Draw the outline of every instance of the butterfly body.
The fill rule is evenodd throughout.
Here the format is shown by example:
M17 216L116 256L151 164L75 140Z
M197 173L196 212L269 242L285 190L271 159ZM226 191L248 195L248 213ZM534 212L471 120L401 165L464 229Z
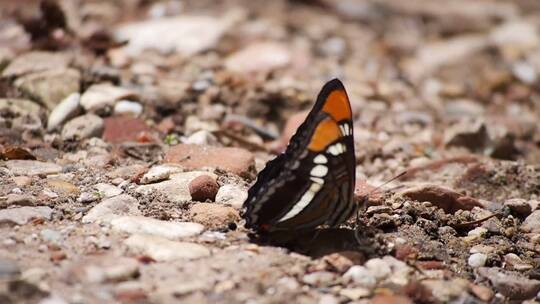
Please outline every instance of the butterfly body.
M248 191L248 197L245 202L243 216L246 221L246 226L260 232L312 229L322 225L334 227L346 221L356 210L353 195L355 180L355 163L351 107L345 90L341 82L335 79L327 83L321 91L313 108L290 141L286 151L267 163L266 167L260 172L255 183Z

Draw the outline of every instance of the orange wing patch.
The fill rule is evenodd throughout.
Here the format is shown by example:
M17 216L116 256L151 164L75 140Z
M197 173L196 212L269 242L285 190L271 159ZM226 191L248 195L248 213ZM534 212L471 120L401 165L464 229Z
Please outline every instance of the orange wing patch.
M319 124L315 130L309 144L308 149L312 151L320 151L326 149L327 146L341 136L341 132L337 124L334 120L328 118L319 123Z
M341 90L336 90L330 93L322 109L322 111L328 114L336 121L340 121L346 119L351 119L352 116L347 95L345 91Z

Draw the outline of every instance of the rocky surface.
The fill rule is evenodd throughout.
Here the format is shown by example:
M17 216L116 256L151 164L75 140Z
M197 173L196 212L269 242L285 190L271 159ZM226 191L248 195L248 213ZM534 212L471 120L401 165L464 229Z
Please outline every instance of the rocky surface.
M540 6L534 1L463 0L269 1L167 1L155 0L47 1L0 1L0 236L0 303L418 303L540 303L540 65ZM356 161L355 202L367 204L360 214L339 228L304 233L290 232L258 238L245 229L240 210L258 171L284 148L305 118L323 82L338 76L347 88L353 112ZM404 171L402 177L383 184Z

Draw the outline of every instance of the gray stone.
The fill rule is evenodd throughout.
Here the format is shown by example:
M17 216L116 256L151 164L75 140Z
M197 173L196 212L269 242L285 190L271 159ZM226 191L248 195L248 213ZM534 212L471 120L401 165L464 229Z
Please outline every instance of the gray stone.
M44 70L63 68L67 67L70 61L70 58L64 54L56 52L51 52L35 51L20 55L11 62L2 72L2 76L7 77L13 77L33 72L46 71Z
M34 206L36 202L36 198L34 196L30 195L18 194L12 194L7 194L7 198L6 202L8 206L14 205L23 206Z
M146 184L153 183L161 181L168 179L171 174L177 173L181 173L183 170L181 167L172 165L162 164L164 165L160 165L154 166L147 171L142 177L140 181L141 184Z
M25 270L21 275L21 279L22 279L32 284L37 285L43 281L47 276L47 271L42 268L37 267L33 268L30 268Z
M169 222L141 216L124 216L112 220L111 223L113 229L119 231L131 234L147 234L154 235L170 239L177 239L199 235L204 230L204 226L198 223L186 222Z
M57 244L60 244L63 238L62 235L59 231L48 229L43 229L40 233L42 239L46 242Z
M118 282L128 280L138 275L139 273L139 263L136 259L124 257L105 257L97 260L92 259L88 260L84 260L80 263L83 265L77 265L74 271L81 281L89 283Z
M515 272L509 271L494 267L493 268L481 267L477 271L480 276L486 277L490 281L497 291L512 300L524 300L534 298L540 290L540 280L529 279Z
M225 58L224 66L229 70L242 73L247 73L259 71L268 71L288 65L292 59L292 53L289 46L281 43L273 42L255 42Z
M488 231L489 230L483 227L478 227L473 229L468 232L468 236L470 240L478 239L483 238L487 233Z
M28 176L35 175L44 175L57 174L62 171L62 167L56 164L52 163L38 161L32 160L10 160L5 162L7 167L13 175L24 175Z
M41 107L36 103L26 99L14 98L0 98L0 110L7 110L15 114L22 115L30 115L35 117L39 117L41 111Z
M126 215L141 215L141 212L138 208L139 205L136 199L126 194L122 194L104 200L100 203L95 206L82 218L82 222L84 223L103 222L108 223L115 218Z
M193 243L172 241L165 238L149 235L134 235L125 240L125 245L133 251L146 255L157 261L169 261L181 259L194 259L210 256L210 250L201 245Z
M523 52L536 48L540 42L540 38L536 26L532 23L519 20L520 21L513 21L507 22L495 28L490 35L490 42L502 49L512 49L513 52L517 52L517 55Z
M87 114L82 116L77 117L67 122L64 126L62 130L61 136L63 140L80 140L89 138L94 137L101 137L102 133L104 129L104 123L103 119L96 115L92 114Z
M432 294L438 302L443 303L453 303L460 299L463 295L467 293L469 283L463 279L457 278L452 280L443 280L431 279L423 280L421 284L431 291Z
M215 199L216 203L228 204L237 209L241 208L248 195L247 190L244 188L234 184L227 184L220 187L216 195Z
M104 198L108 198L111 197L116 196L122 193L123 191L122 189L110 184L104 183L99 183L93 186L98 191L98 195Z
M5 209L0 210L0 224L5 223L10 224L14 224L23 225L27 223L33 219L39 219L50 220L52 216L53 211L51 208L43 206L39 206L37 207L24 207Z
M41 300L40 300L39 304L68 304L69 302L62 298L62 297L58 295L52 294Z
M181 141L185 144L208 145L217 145L218 141L216 137L210 132L206 130L199 130L192 134L188 137Z
M537 211L532 212L523 222L520 227L523 231L527 232L536 233L540 233L540 210L535 210Z
M80 95L77 91L77 93L73 93L68 96L57 105L51 112L48 118L47 126L47 130L49 131L53 130L69 119L75 117L81 110L79 103L80 99Z
M84 203L82 204L87 204L97 200L99 199L99 197L97 193L86 192L82 192L77 199L77 202Z
M519 256L513 253L509 253L504 256L504 261L507 267L508 265L512 270L523 271L529 270L533 268L533 265L525 263Z
M355 265L350 267L344 275L344 279L352 281L360 286L368 288L372 288L376 286L377 282L377 279L365 266Z
M515 77L524 83L530 85L534 84L537 80L538 79L538 75L536 71L535 66L527 62L519 61L521 62L516 62L512 67L512 71Z
M0 279L2 280L11 279L15 278L20 275L20 269L16 262L12 260L4 259L0 259Z
M385 282L400 286L404 286L408 283L410 274L412 270L406 263L398 260L391 256L386 256L382 258L376 258L368 260L363 266L356 265L351 267L344 275L345 279L351 280L363 287L372 288L376 285L377 282Z
M118 87L105 83L101 84L96 84L91 86L82 94L80 102L83 108L87 111L98 111L108 107L113 107L115 102L119 100L131 97L136 97L135 92L124 88Z
M221 19L209 16L185 16L151 19L146 21L130 23L124 25L118 28L115 33L117 39L129 42L125 49L128 54L137 55L146 49L155 49L163 53L178 52L188 56L210 48L214 46L225 32L231 25L231 18L236 19L238 16L232 15ZM173 31L169 30L172 28L176 29Z
M530 214L531 214L532 210L531 206L528 204L527 200L518 198L512 198L514 199L509 199L504 202L505 207L506 206L512 211L521 217L526 217Z
M334 273L326 271L317 271L304 275L302 279L302 281L306 284L310 284L308 285L319 287L323 286L327 286L335 281L336 276Z
M343 289L338 293L342 296L354 301L358 300L361 298L368 297L371 293L370 289L359 287L357 288L347 288Z
M29 74L18 78L14 83L17 88L26 94L36 99L43 104L50 110L54 109L60 102L71 94L80 91L80 71L73 69L55 69Z
M21 115L14 118L13 118L11 127L13 130L21 132L21 131L40 132L42 129L42 122L40 118L39 117L28 114L26 115Z

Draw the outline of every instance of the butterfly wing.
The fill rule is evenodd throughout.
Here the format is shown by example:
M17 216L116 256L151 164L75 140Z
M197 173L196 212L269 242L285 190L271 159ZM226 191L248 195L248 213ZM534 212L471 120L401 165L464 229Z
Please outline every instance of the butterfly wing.
M324 224L335 226L347 220L356 209L352 197L354 188L355 164L351 110L348 98L342 83L335 79L326 84L319 95L316 103L304 122L291 139L286 151L267 163L266 167L259 173L256 183L250 188L247 199L244 204L244 211L243 215L246 220L246 226L261 231L283 230L311 228Z

